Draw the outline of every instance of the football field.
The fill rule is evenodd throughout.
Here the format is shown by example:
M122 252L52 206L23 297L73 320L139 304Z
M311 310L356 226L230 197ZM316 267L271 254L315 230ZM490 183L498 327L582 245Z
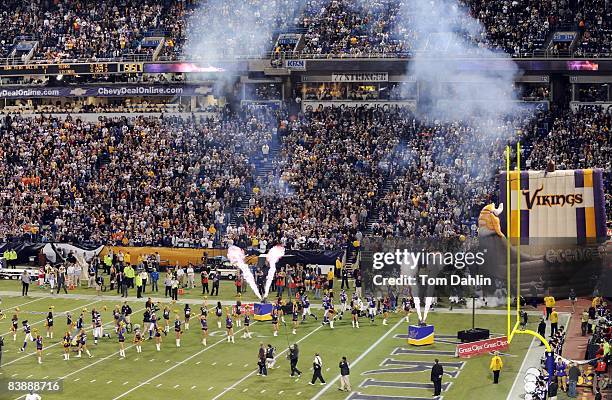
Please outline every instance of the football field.
M485 356L467 360L454 357L456 331L470 327L472 315L442 310L430 313L428 322L436 326L436 341L435 345L420 347L408 346L406 340L408 324L395 314L390 319L388 326L382 325L382 317L378 315L374 324L362 317L360 329L351 328L350 318L337 321L334 329L320 324L322 311L318 309L319 321L310 319L300 325L296 335L291 334L290 318L286 316L287 328L280 324L280 334L274 338L271 322L255 322L251 327L253 339L242 339L243 328L235 327L236 343L226 343L225 329L218 329L215 316L209 316L210 329L207 346L201 345L201 333L198 320L192 318L189 330L185 331L179 348L175 347L174 332L163 338L161 351L157 352L153 341L144 341L142 353L136 354L131 333L125 342L127 358L119 358L119 344L113 330L112 308L120 301L99 301L92 297L72 299L58 297L28 298L4 296L2 306L7 318L0 321L0 330L5 340L0 378L14 380L61 380L62 393L43 393L43 399L85 398L90 399L267 399L281 397L316 399L418 399L431 398L432 386L429 380L431 365L436 357L442 362L445 370L443 399L469 398L476 395L486 398L505 399L531 340L521 335L515 338L507 355L500 385L493 385L488 369L489 357ZM75 319L83 308L88 308L85 317L89 347L93 357L76 358L76 352L72 351L70 360L63 361L61 339L66 327L65 311L70 311ZM45 337L44 319L50 306L54 306L55 334L53 339L44 339L43 365L37 363L34 343L29 343L25 352L19 352L24 336L20 323L24 318ZM257 356L260 342L277 348L276 368L270 370L267 377L257 376ZM93 307L101 311L106 332L111 332L111 338L100 339L98 346L93 344L90 312ZM351 365L352 393L338 391L338 362L345 355ZM503 313L478 315L478 324L498 333L503 332L506 321ZM286 359L288 344L298 343L300 351L299 369L304 373L299 379L290 377L289 363ZM328 385L308 385L312 374L311 364L315 352L319 352L324 361L323 373ZM15 342L9 333L11 314L17 305L20 309L18 334ZM142 320L144 299L129 302L133 310L132 323ZM25 398L21 395L2 392L2 399ZM201 303L191 302L191 307L197 315ZM172 305L182 318L182 304ZM417 321L413 313L411 322Z

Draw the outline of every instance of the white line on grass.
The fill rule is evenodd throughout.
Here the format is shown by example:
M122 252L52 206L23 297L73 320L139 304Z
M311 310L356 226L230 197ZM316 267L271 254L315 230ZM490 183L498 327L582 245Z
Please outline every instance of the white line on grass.
M224 338L195 353L183 360L177 363L149 379L125 392L113 398L113 400L117 400L125 396L141 387L150 382L171 371L177 367L187 362L221 343L226 342L226 338ZM239 333L246 328L242 328L234 333ZM255 324L256 322L252 323Z
M375 348L392 332L405 320L402 318L390 329L384 334L375 342L364 352L353 361L350 365L353 367L360 361L364 358ZM334 383L340 379L340 375L337 375L332 381L328 382L326 386L322 389L314 396L310 400L315 400L320 398L322 394L326 392L328 389L334 385Z
M253 370L253 371L246 375L219 394L211 400L216 400L221 397L229 391L234 389L234 388L257 372L257 370ZM297 341L298 343L304 340L316 332L320 329L324 327L324 325L319 325L318 327ZM276 355L275 360L288 351L288 349L286 349Z
M197 387L195 385L191 387L191 390L193 390Z
M3 366L9 365L28 357L31 356L35 355L37 353L33 352L35 353L30 353L11 361L3 364ZM45 350L56 346L62 343L63 342L58 342L46 347ZM103 324L103 328L105 326L110 325L115 323L115 321L114 320ZM144 310L146 308L142 308L136 311L134 312L137 313ZM91 331L92 329L93 328L89 328L85 330L87 331Z
M82 308L96 303L101 301L97 300L95 301L75 308L70 310L65 311L59 314L70 312L73 312ZM32 323L29 325L32 326L37 325L46 321L46 318ZM13 332L7 332L9 333L2 334L1 337L5 337L5 336L10 334ZM38 299L48 299L48 297L42 297Z
M156 388L158 388L162 386L162 384L160 383L156 385Z
M8 307L13 310L16 308L21 307L28 304L47 298L48 297L40 297L33 300L28 301L24 303L19 304L14 306Z

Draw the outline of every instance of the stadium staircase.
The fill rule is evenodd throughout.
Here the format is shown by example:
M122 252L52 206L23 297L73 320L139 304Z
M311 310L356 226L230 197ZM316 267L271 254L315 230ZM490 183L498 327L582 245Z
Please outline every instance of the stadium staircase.
M277 134L273 134L272 139L269 145L269 153L266 161L260 152L250 160L255 167L254 180L254 185L261 181L274 170L274 162L280 150L281 144ZM248 208L249 201L253 195L253 186L250 185L248 194L231 212L231 214L229 226L237 226L240 218L243 214L244 210Z

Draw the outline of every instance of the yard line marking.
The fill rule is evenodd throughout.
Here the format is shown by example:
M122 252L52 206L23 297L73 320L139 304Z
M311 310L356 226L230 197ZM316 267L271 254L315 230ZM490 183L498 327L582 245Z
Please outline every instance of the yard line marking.
M224 337L218 341L207 347L195 353L181 361L176 363L168 368L142 383L119 395L113 398L112 400L117 400L126 396L127 395L143 386L145 384L150 382L171 371L181 365L204 353L205 352L218 345L227 341ZM246 328L242 328L234 333L239 333ZM258 323L254 322L253 324Z
M193 390L197 387L195 385L191 387L191 390Z
M214 362L210 365L214 366L218 363Z
M246 364L242 367L246 367L244 368L248 367L248 364Z
M181 385L178 384L173 387L175 389L179 387Z
M158 388L162 386L161 382L160 384L158 384L157 383L156 388Z
M298 391L297 396L301 395L302 392L299 392Z
M267 391L264 389L259 392L262 394Z
M26 379L28 379L34 375L31 374L27 376Z
M169 359L164 362L167 363L171 361Z
M92 383L96 382L96 379L92 379L91 381L90 379L90 383Z
M406 320L402 318L390 329L386 332L358 357L351 363L351 367L353 367L360 361L364 358L375 348L392 332ZM322 394L326 392L330 387L335 386L334 384L340 379L340 375L337 375L334 379L327 383L327 385L322 389L314 396L310 400L316 400L320 398Z
M37 353L30 353L9 362L1 364L4 366L6 366L14 363L20 360L36 354ZM47 349L62 344L62 342L61 341L48 346ZM114 320L103 324L103 327L109 325L114 324ZM135 313L137 313L144 310L145 309L144 307L134 312ZM93 328L89 328L85 330L90 332ZM126 348L127 349L132 347L135 345L132 345ZM107 358L103 358L102 360L103 360ZM118 354L118 351L117 353L114 354ZM94 364L89 364L92 365Z
M155 359L150 359L152 360L148 360L151 362L155 361Z
M138 361L139 359L140 358L135 358L134 361Z
M80 378L76 378L75 380L74 378L74 382L76 382L80 380Z
M58 315L67 313L68 312L73 312L82 308L96 303L102 301L100 300L96 300L96 301L83 305L73 309L62 312L59 312ZM37 325L46 321L46 318L32 323L29 325L32 326ZM0 337L4 337L12 333L10 332L0 335ZM39 300L42 299L47 299L50 297L40 297ZM3 364L6 365L8 364Z
M257 370L253 370L253 371L246 375L244 377L237 381L228 388L227 388L222 392L213 398L212 400L216 400L221 397L229 391L233 389L240 384L257 372ZM320 325L296 342L298 343L304 340L325 326ZM288 351L288 349L286 349L276 355L275 360Z
M127 381L122 384L125 385L129 383L129 381Z
M281 391L280 390L278 394L280 395L285 392L282 390Z
M41 379L47 379L49 377L47 376L46 376Z
M112 380L110 380L105 383L109 384L112 383Z
M201 362L201 361L199 361L195 363L197 364L195 365L199 365Z
M243 393L248 391L248 388L245 388L243 391Z
M330 369L331 368L326 368L326 372L328 372Z
M16 373L12 375L11 376L11 377L15 377L19 374Z
M230 367L231 367L233 363L228 363L227 366Z
M212 390L214 387L212 386L210 387L209 387L208 391Z

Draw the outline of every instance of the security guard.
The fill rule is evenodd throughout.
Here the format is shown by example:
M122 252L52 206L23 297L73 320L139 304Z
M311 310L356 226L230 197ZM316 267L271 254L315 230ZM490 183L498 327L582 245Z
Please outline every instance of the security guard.
M499 352L495 351L494 354L493 358L491 359L490 368L493 372L493 381L494 385L499 383L499 379L500 373L503 367L503 362L500 356L499 357Z

